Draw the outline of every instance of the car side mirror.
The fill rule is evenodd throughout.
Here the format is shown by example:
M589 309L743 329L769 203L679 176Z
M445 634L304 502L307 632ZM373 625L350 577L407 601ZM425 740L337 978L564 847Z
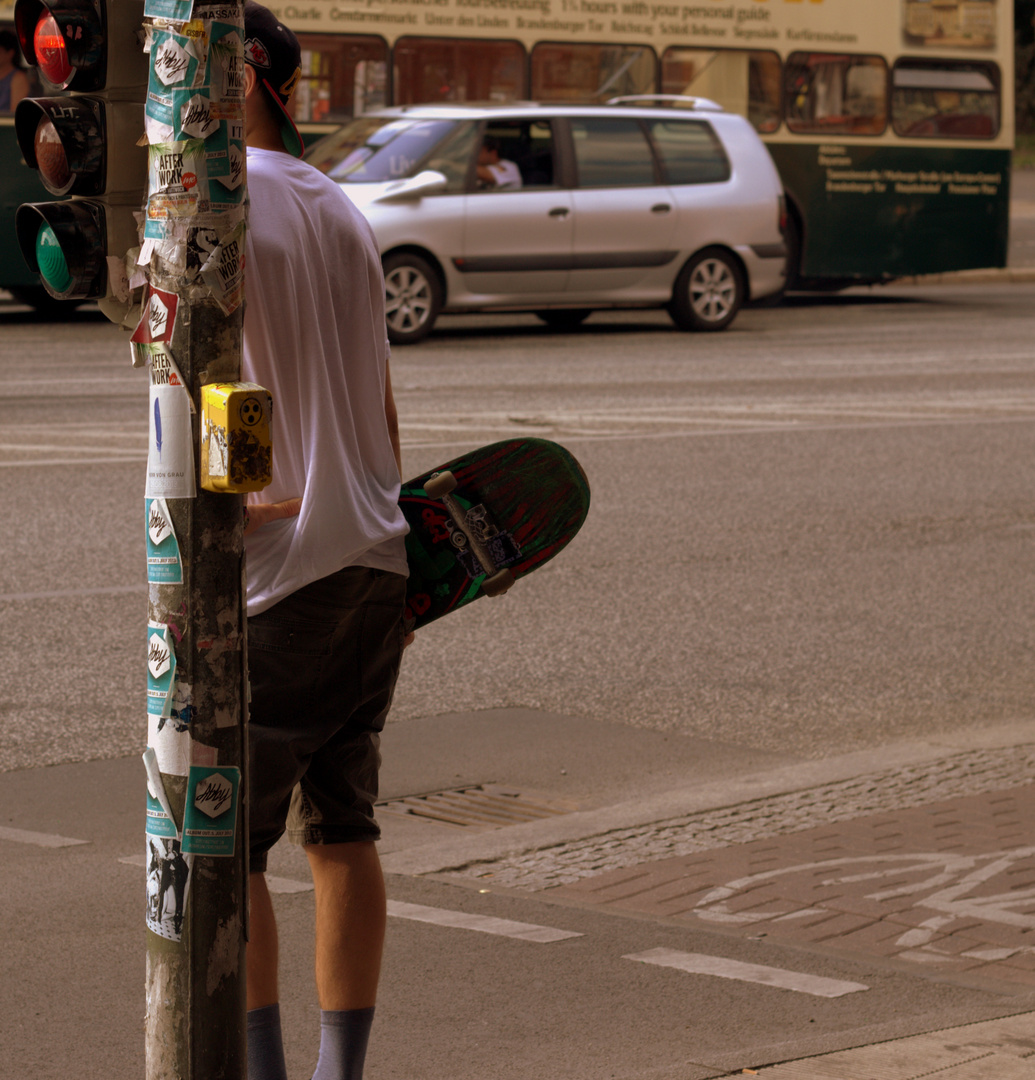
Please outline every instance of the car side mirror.
M448 182L446 176L440 172L433 170L425 170L415 175L398 181L393 184L372 201L382 203L400 202L416 200L428 195L440 193L446 189Z

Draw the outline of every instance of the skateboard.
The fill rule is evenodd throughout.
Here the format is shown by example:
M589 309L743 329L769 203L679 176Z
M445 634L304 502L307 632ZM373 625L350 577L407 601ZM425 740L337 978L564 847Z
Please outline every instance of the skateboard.
M491 444L454 459L401 485L400 505L411 529L405 541L409 568L405 624L409 633L485 595L502 595L518 579L552 559L578 532L588 513L590 494L587 479L577 460L564 448L548 440L521 438Z

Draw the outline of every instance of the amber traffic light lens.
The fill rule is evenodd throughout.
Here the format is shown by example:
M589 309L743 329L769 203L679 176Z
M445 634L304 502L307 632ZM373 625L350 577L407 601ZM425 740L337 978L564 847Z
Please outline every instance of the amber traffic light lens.
M44 181L51 190L62 191L66 188L72 178L71 171L66 154L55 125L48 118L42 118L37 127L34 142L37 167Z

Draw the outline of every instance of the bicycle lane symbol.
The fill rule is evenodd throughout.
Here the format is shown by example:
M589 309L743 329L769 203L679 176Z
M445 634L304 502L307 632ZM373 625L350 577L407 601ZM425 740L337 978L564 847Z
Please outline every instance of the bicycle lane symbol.
M878 903L915 895L915 907L939 913L903 933L895 942L899 947L940 952L930 945L936 937L947 932L955 921L967 919L1010 926L1022 931L1035 929L1035 886L1000 892L982 892L1000 875L1008 874L1018 863L1035 856L1035 847L1026 847L970 856L941 853L883 854L811 862L746 876L709 891L695 906L692 913L702 920L733 925L745 925L766 921L787 921L819 914L829 914L832 909L812 906L796 908L789 903L779 904L767 910L733 911L730 903L740 895L797 874L815 875L818 870L831 872L817 883L824 888L878 884L883 880L917 877L915 881L897 882L890 887L865 893L864 898ZM1012 948L985 950L979 958L995 960L1022 952L1035 953L1035 947L1018 944Z

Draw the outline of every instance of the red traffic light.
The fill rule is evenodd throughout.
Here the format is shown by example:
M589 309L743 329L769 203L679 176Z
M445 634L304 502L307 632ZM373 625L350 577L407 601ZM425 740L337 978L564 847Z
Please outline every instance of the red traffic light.
M106 76L106 30L103 4L87 0L17 0L15 7L15 26L21 49L30 65L37 67L47 83L54 88L87 91L104 88Z
M56 19L50 12L46 11L40 15L33 36L33 48L39 63L39 71L53 86L65 87L71 79L73 71L63 37L60 32Z

